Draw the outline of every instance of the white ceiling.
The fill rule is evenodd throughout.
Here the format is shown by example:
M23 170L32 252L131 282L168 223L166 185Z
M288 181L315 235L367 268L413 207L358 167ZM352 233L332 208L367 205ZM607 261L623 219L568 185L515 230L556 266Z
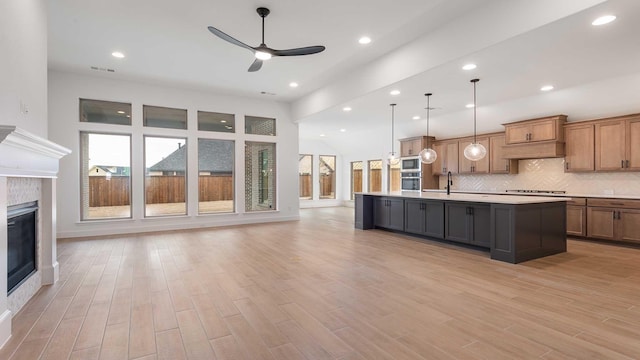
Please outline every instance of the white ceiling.
M425 116L425 92L432 92L431 106L439 108L431 112L431 135L441 138L471 134L473 111L463 106L472 101L471 78L478 77L478 132L500 130L503 122L561 113L568 114L571 121L640 111L640 42L636 39L640 31L640 0L397 0L393 2L373 0L325 1L294 0L266 1L196 0L181 2L167 0L107 1L86 1L58 0L49 4L49 67L53 69L173 85L290 102L295 120L300 122L300 138L322 140L343 154L355 153L363 146L389 139L390 102L396 103L396 133L399 138L424 134L425 122L410 119L415 115ZM253 60L250 52L222 41L206 30L210 24L250 45L258 45L260 41L260 19L254 10L264 5L272 10L266 21L266 44L274 48L289 48L324 44L328 49L320 54L301 57L280 57L267 61L259 72L249 74L246 70ZM593 18L610 12L618 16L616 22L600 27L590 25ZM356 40L363 35L372 36L373 42L366 46L359 45ZM466 62L477 63L478 69L471 71L460 70ZM552 92L542 93L538 88L549 83L556 87ZM115 69L115 73L95 72L90 66ZM119 60L109 55L116 50L124 52L127 58ZM389 96L389 91L396 88L402 92L398 97ZM297 90L287 87L292 80L299 83ZM342 111L344 105L354 108L349 114ZM277 95L259 95L263 90Z

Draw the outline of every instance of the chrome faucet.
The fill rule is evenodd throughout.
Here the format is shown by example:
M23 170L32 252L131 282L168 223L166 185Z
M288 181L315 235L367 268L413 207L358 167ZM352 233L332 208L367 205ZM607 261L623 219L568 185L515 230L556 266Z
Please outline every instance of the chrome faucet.
M450 195L451 185L453 185L452 176L452 175L451 171L448 171L447 176L447 184L446 188L447 192L447 195Z

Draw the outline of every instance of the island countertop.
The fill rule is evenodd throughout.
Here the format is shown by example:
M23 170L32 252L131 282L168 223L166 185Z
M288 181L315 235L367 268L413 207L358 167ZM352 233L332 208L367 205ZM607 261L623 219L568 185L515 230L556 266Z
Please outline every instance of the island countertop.
M359 192L358 194L369 196L379 196L396 197L418 199L425 199L449 201L482 203L509 204L517 205L522 204L535 204L544 203L563 202L570 201L571 197L550 197L538 196L534 197L530 196L514 195L500 195L464 193L452 193L448 195L446 193L434 192L393 191L391 192Z

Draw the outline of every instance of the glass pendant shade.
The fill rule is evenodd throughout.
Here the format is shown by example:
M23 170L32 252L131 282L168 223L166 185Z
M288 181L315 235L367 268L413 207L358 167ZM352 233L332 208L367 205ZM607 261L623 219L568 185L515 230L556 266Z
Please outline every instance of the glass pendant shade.
M485 147L482 144L478 143L472 143L465 147L464 152L464 156L471 161L478 161L485 157L487 152Z
M482 159L486 156L487 152L486 148L481 144L476 141L476 88L476 84L480 79L474 79L470 81L473 83L473 108L474 130L474 138L472 143L465 147L464 151L464 155L468 160L473 161L478 161Z
M390 166L391 165L397 165L400 161L400 159L395 152L394 153L393 151L388 154L387 160Z
M430 148L426 148L421 151L420 151L419 155L421 162L427 164L431 164L436 161L437 157L437 155L436 151Z

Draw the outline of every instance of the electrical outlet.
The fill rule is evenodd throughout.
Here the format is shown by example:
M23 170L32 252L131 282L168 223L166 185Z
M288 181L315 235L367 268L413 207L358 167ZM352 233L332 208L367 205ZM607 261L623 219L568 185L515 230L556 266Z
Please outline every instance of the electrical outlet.
M28 105L21 100L20 103L20 112L24 115L28 115L29 111Z

